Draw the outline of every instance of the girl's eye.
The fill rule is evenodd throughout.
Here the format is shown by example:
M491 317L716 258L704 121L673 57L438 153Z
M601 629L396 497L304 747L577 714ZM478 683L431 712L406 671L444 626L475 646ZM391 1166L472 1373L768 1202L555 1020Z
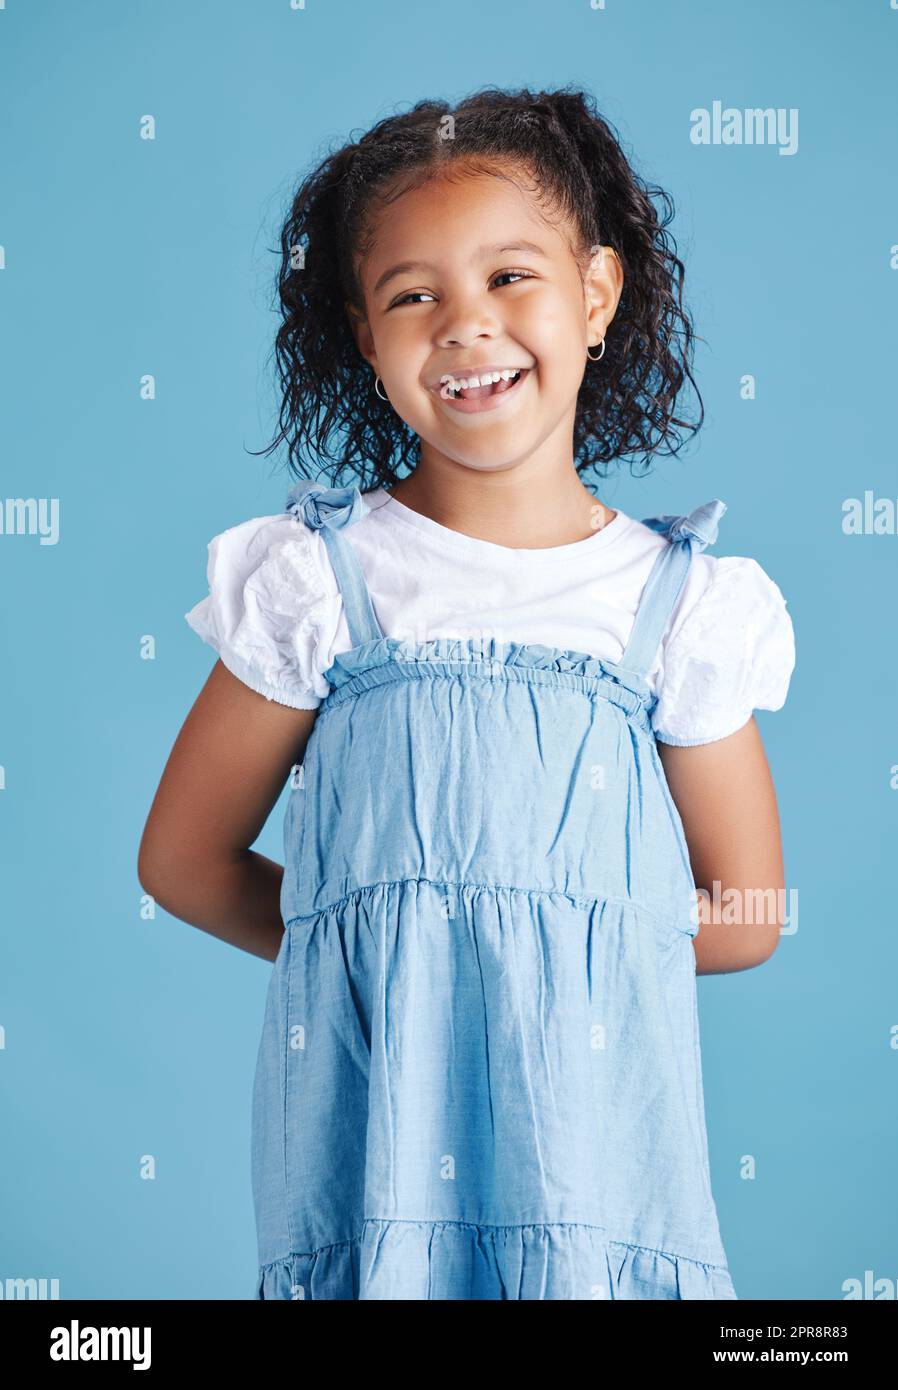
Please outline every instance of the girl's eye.
M521 270L512 270L504 272L500 272L494 279L502 279L508 276L515 276L522 279L525 278L534 278L528 272Z
M395 308L402 304L409 302L419 296L427 295L429 292L421 291L416 291L414 292L410 292L396 300L389 308Z
M396 300L389 308L394 308L417 299L419 300L423 296L434 297L426 291L412 291ZM505 279L507 277L512 276L520 279L527 278L533 278L529 272L522 270L508 270L510 271L500 272L493 278L494 282Z

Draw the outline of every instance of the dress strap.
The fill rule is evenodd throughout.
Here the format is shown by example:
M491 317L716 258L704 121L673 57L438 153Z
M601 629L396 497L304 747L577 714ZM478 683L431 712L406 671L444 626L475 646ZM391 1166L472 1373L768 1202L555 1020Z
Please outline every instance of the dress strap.
M374 612L369 591L357 555L344 533L346 527L361 519L371 508L356 485L339 488L329 487L313 480L302 480L289 489L285 510L299 517L308 527L321 531L341 594L353 648L384 636Z
M667 536L670 543L658 552L641 598L627 646L619 664L622 669L646 678L651 668L675 606L679 598L695 553L702 551L716 540L719 521L727 509L726 504L716 499L683 516L663 516L647 518L641 523Z

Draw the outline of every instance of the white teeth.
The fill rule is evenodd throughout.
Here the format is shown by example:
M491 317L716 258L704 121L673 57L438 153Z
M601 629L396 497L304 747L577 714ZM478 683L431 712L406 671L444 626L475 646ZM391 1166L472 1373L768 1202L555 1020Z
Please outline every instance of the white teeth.
M453 390L470 389L489 384L493 384L503 380L508 380L519 374L524 369L503 369L503 370L465 378L455 378L448 374L444 375L441 379L441 386L448 387Z

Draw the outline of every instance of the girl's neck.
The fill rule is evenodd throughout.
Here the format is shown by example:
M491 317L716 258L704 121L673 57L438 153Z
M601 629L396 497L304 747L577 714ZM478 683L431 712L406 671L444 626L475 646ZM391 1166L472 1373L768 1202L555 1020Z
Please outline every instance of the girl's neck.
M482 473L466 468L444 475L419 469L389 489L390 495L405 506L446 527L473 538L514 549L538 549L563 546L585 540L613 520L617 512L604 506L581 482L575 470L569 469L558 475L531 477L517 476L512 472Z

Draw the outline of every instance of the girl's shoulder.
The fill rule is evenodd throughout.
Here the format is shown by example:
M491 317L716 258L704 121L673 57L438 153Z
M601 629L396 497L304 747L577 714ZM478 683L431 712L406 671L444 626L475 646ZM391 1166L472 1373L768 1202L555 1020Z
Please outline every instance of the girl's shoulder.
M295 708L316 709L330 689L322 674L322 653L334 645L342 610L340 595L320 533L305 525L295 514L286 512L248 519L217 534L207 543L207 595L184 615L190 627L216 651L223 664L244 683L270 699Z
M754 557L696 553L657 655L651 678L659 697L652 717L657 739L681 747L716 741L742 728L756 709L778 710L784 705L796 660L794 630L786 599L779 586Z

